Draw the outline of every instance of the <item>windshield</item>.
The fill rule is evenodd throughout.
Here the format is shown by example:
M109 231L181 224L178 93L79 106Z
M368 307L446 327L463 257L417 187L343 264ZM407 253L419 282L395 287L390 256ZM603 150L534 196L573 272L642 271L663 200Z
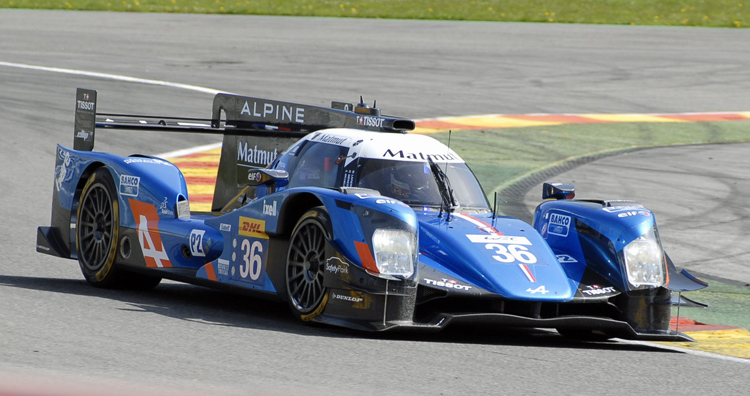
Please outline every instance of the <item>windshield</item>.
M294 153L285 153L279 161L277 165L279 169L284 169L290 172L288 187L309 186L335 188L339 186L342 172L341 159L346 153L346 147L323 143L315 143L307 142L296 149Z
M439 208L443 201L438 183L431 170L428 162L402 161L359 158L359 168L358 187L369 188L379 191L383 195L397 199L411 206L419 206L435 208ZM439 165L449 178L457 205L463 209L471 209L483 211L489 211L489 206L485 195L475 177L465 163L444 163Z

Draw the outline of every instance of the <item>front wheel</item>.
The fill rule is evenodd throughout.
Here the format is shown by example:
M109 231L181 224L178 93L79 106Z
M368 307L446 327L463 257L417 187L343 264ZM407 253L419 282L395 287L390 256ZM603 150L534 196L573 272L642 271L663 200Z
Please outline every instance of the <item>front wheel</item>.
M326 257L325 256L326 239L331 238L331 228L329 216L324 207L317 207L307 212L302 216L293 230L287 257L286 270L286 287L289 304L294 314L304 321L309 321L322 312L327 302L327 291L323 284L323 276Z

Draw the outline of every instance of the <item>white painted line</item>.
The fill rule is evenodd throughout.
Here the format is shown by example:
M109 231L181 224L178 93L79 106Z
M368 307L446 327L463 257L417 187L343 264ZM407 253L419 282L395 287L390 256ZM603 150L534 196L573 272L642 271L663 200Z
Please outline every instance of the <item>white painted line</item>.
M210 88L186 84L175 83L166 81L145 79L119 75L78 70L49 67L7 62L0 61L0 66L12 67L49 72L77 75L115 80L120 81L170 87L195 91L207 93L213 95L224 92ZM212 144L159 154L156 157L167 158L184 156L221 147L221 142Z
M171 87L207 93L214 95L223 92L215 89L187 84L183 84L157 80L144 79L120 75L94 72L80 70L57 68L31 65L5 62L0 61L0 66L12 67L58 73L86 76L136 83Z

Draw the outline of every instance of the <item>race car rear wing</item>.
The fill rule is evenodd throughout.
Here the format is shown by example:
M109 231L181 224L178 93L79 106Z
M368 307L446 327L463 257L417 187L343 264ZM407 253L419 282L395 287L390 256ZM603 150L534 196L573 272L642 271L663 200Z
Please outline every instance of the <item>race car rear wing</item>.
M382 116L379 109L368 107L361 99L359 104L333 101L331 108L307 105L222 93L217 94L213 99L212 115L211 119L105 113L96 112L97 100L97 91L78 87L76 97L74 149L92 151L94 146L96 128L132 129L183 132L238 134L251 136L300 137L317 130L329 128L348 128L387 132L405 133L415 128L414 121L398 117Z
M96 128L115 129L146 130L166 132L214 133L223 135L222 150L212 206L212 211L220 210L247 184L247 173L253 169L266 167L282 152L308 133L327 128L348 128L384 132L405 133L416 128L413 120L381 115L379 109L369 107L360 99L360 103L332 102L332 107L328 108L222 93L217 94L214 98L210 119L105 113L97 112L97 90L78 88L76 98L74 149L92 151L94 146Z

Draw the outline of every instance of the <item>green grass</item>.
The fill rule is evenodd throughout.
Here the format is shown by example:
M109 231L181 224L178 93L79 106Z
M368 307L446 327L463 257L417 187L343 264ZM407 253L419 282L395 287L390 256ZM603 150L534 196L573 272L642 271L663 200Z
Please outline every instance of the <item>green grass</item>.
M746 286L732 285L716 281L709 280L709 286L704 289L683 294L684 296L691 299L709 306L708 308L695 308L681 307L679 311L680 316L689 318L702 323L741 327L746 329L750 329L750 294L750 287ZM677 307L672 307L672 315L678 315Z
M744 5L744 0L460 0L277 0L62 0L0 0L0 8L60 9L71 10L98 10L136 12L204 13L335 17L487 21L601 24L721 27L750 27L750 3Z

